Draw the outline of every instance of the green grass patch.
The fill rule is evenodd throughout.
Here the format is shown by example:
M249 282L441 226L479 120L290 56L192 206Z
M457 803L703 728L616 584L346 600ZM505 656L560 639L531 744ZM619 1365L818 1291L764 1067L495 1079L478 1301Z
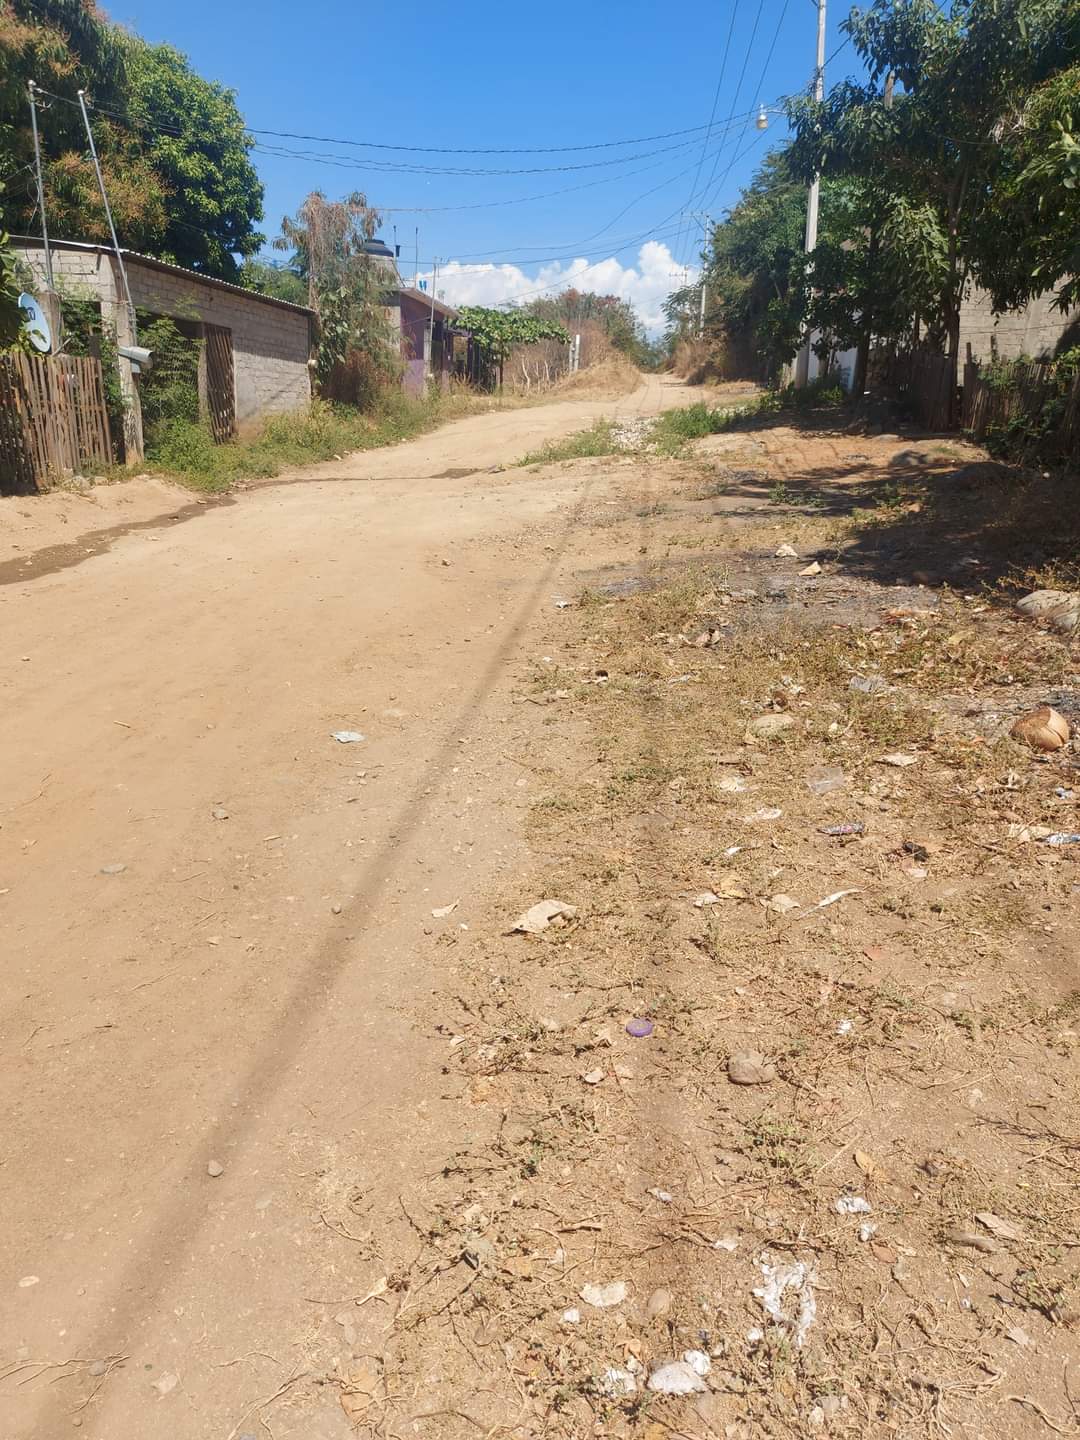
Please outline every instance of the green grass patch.
M796 390L793 386L767 391L735 407L714 408L703 402L680 409L667 410L659 418L650 437L650 444L658 453L671 457L678 457L692 441L736 428L740 422L755 415L775 413L787 409L805 410L838 407L845 401L844 393L840 385L816 379L805 388Z
M600 419L591 426L562 439L549 442L538 450L526 454L517 464L523 466L537 464L548 464L573 459L606 456L616 452L612 420Z
M242 479L272 477L285 470L403 441L424 432L466 410L469 402L455 397L433 397L417 401L397 391L387 391L373 410L362 412L354 408L315 400L308 409L270 418L255 433L225 444L215 444L207 425L190 419L172 419L155 426L148 440L146 454L147 467L204 493L222 493Z

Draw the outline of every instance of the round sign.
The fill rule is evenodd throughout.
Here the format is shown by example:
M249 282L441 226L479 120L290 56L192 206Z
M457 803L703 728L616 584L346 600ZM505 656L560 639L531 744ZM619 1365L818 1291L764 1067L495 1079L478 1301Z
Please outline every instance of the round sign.
M31 294L24 292L19 297L18 303L24 314L23 327L33 348L40 353L47 354L52 350L52 341L50 325L44 309L38 300Z

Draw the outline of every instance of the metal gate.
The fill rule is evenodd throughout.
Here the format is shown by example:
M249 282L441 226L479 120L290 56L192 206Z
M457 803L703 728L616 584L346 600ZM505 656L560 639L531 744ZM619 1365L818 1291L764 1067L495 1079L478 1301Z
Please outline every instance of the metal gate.
M205 331L206 406L214 439L219 443L232 439L236 434L235 389L231 330L207 324Z

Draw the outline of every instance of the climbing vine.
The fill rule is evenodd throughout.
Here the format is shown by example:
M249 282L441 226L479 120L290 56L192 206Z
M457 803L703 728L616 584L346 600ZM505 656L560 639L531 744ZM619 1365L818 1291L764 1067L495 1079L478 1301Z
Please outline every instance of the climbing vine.
M455 324L469 331L475 341L492 361L503 361L514 345L536 343L547 340L569 344L570 335L562 324L517 310L499 310L476 306L464 306L459 309Z

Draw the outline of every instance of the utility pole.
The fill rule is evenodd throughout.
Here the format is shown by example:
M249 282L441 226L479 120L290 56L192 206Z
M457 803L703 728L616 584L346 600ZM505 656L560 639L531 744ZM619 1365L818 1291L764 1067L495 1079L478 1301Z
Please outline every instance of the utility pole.
M826 21L826 0L817 0L817 39L814 96L819 103L824 99L824 80ZM817 242L820 187L820 178L816 173L810 185L808 195L804 250L808 257L813 253ZM796 388L803 388L808 384L811 349L811 336L809 327L805 327L803 344L797 356L794 380Z
M430 372L434 374L434 328L437 280L439 263L438 257L433 257L433 264L431 301L428 337L428 367Z
M40 143L37 119L36 84L31 79L28 85L38 205L41 217L45 272L48 289L51 295L55 290L54 278L48 232L42 172Z
M702 226L702 264L700 288L700 300L698 326L698 337L704 336L707 293L707 286L705 256L712 219L711 215L705 212L685 212L685 218L699 221Z
M85 91L80 89L77 94L88 139L90 151L111 235L128 309L132 344L136 344L137 338L136 315L126 271L123 261L94 141L85 101Z
M418 225L414 230L414 277L413 288L419 288L419 234Z

